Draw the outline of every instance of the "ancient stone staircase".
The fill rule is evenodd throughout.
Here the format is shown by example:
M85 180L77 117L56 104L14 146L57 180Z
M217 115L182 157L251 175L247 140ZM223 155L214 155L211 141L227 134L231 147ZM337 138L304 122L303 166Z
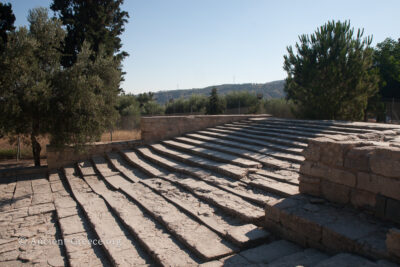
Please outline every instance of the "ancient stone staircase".
M66 257L70 266L144 266L151 265L174 266L259 266L263 264L270 266L395 266L396 258L390 258L385 251L385 233L393 226L353 210L346 210L316 198L299 195L299 167L304 158L302 152L310 138L338 135L374 134L399 128L385 125L322 121L306 121L269 118L247 120L206 129L148 145L110 153L71 165L49 174L49 181L53 194L55 210L65 245ZM322 244L313 240L320 240L323 233L330 233ZM295 232L303 232L306 238L299 240ZM392 131L389 135L400 134ZM94 244L101 241L102 245Z

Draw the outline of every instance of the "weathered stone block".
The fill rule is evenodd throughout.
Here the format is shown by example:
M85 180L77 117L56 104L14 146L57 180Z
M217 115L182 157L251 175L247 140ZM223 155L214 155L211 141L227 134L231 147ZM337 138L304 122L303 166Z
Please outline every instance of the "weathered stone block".
M356 244L353 240L346 238L342 235L339 233L328 228L324 227L322 231L322 245L330 252L336 253L339 252L345 251L350 252L355 250L355 246Z
M314 140L310 140L308 146L308 147L303 150L303 154L305 158L306 161L315 161L315 162L319 161L320 157L320 147L319 142L315 142Z
M322 229L320 225L314 223L306 218L305 218L301 216L297 216L290 212L282 211L280 217L280 221L284 228L288 228L289 229L295 233L300 233L302 234L298 236L303 236L304 238L306 237L317 242L321 240L322 234Z
M350 187L322 180L321 183L321 191L323 196L330 201L342 204L346 204L349 203L350 199Z
M269 202L268 203L265 207L265 215L266 219L269 219L273 221L278 222L280 221L280 214L282 210L299 205L298 201L294 199L283 198L281 199L273 200Z
M378 193L388 197L400 200L400 179L390 178L379 175L371 174L372 173L359 172L357 175L357 188L377 194Z
M394 147L385 147L383 148L376 148L375 153L371 156L370 161L370 166L373 173L385 176L400 179L400 148Z
M400 223L400 201L388 198L386 201L385 217L390 220Z
M389 252L389 253L398 258L400 258L400 229L393 228L388 231L386 241L386 245Z
M321 178L310 177L303 174L299 176L299 192L302 193L311 195L316 196L321 196L320 179Z
M372 211L376 205L376 194L367 191L354 189L351 192L351 198L350 200L352 205L357 208L361 208L365 209L370 210Z
M351 149L356 146L357 143L353 141L348 141L334 142L330 141L332 142L327 142L322 146L321 147L321 159L320 157L321 162L325 164L330 166L343 167L344 165L344 155Z
M369 160L376 148L374 147L354 147L346 154L344 163L344 167L352 170L359 171L364 171L368 172L370 168L369 165Z
M332 182L353 187L356 185L356 176L351 172L343 170L328 166L323 164L306 161L301 165L300 172L309 176L318 177L322 179L326 179Z

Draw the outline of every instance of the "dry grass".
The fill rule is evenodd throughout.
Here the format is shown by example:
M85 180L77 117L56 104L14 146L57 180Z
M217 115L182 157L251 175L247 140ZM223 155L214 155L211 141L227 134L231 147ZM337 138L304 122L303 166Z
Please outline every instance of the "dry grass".
M0 159L16 159L17 145L16 143L10 144L8 138L0 138ZM117 130L112 133L112 140L114 141L133 140L137 140L141 138L141 134L140 130L137 129L133 130ZM32 150L29 139L24 139L26 140L21 141L21 159L32 159ZM46 146L49 142L48 137L40 137L39 142L42 148L41 153L41 157L45 159L46 153ZM110 133L104 133L100 139L105 142L110 141Z
M16 158L17 148L17 144L15 143L11 143L10 145L10 142L8 138L0 138L0 159L11 159ZM32 148L30 144L30 140L26 138L21 138L21 158L24 159L32 159ZM46 154L46 146L49 142L47 137L40 137L39 140L39 144L40 142L42 148L41 153L41 157L44 158Z

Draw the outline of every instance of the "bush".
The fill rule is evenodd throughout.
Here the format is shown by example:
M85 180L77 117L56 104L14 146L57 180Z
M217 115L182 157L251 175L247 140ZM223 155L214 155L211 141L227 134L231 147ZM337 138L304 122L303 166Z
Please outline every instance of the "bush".
M295 118L295 115L298 108L296 104L295 104L290 100L288 101L284 99L269 99L264 101L263 109L264 107L264 109L262 113L265 113L270 114L275 117L284 118Z

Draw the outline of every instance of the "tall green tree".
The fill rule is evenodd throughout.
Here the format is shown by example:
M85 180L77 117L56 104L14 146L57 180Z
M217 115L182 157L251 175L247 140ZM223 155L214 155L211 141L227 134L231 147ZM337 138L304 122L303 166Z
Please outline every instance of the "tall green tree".
M12 10L12 6L10 3L6 4L0 2L0 52L3 50L7 42L7 36L8 32L13 31L15 30L14 23L16 18L15 17Z
M31 141L34 160L36 166L40 165L40 157L41 147L38 141L38 137L48 132L50 124L50 100L52 96L52 85L54 81L54 74L60 71L60 56L59 49L65 33L61 26L61 22L55 19L49 19L46 8L37 8L29 11L28 17L29 29L23 27L10 34L5 49L0 58L2 69L0 76L0 120L5 132L11 135L20 135L29 136Z
M357 120L363 119L369 98L377 92L379 79L376 71L372 69L373 57L373 50L370 46L373 37L363 37L363 30L359 29L355 32L348 21L342 22L331 21L316 30L312 35L299 35L299 41L296 45L297 54L290 45L287 49L288 54L284 56L284 69L288 74L285 85L285 90L288 99L292 99L299 109L299 116L314 119L334 119Z
M390 38L386 38L383 42L377 44L374 55L375 65L378 69L381 80L379 93L382 97L387 98L395 98L400 99L400 39L396 41Z
M207 111L206 113L210 115L222 114L225 108L225 104L223 100L219 97L218 92L216 87L214 87L211 92L209 97L209 101L207 107Z
M62 61L63 67L69 67L73 65L77 59L77 57L81 50L84 41L89 42L91 50L96 52L90 56L93 61L102 46L102 51L108 56L113 56L120 61L129 54L120 50L122 46L120 36L124 30L124 25L129 17L128 13L121 10L122 0L52 0L51 9L55 11L66 27L67 35L65 39L64 54Z
M90 44L85 42L80 53L78 54L76 63L69 68L64 69L56 75L51 105L52 109L52 123L49 131L51 135L51 144L57 146L62 146L66 144L71 144L78 148L83 146L86 143L98 141L102 133L110 129L115 123L118 117L117 105L118 87L120 80L119 62L100 48L94 61L91 59L94 52L90 48Z

